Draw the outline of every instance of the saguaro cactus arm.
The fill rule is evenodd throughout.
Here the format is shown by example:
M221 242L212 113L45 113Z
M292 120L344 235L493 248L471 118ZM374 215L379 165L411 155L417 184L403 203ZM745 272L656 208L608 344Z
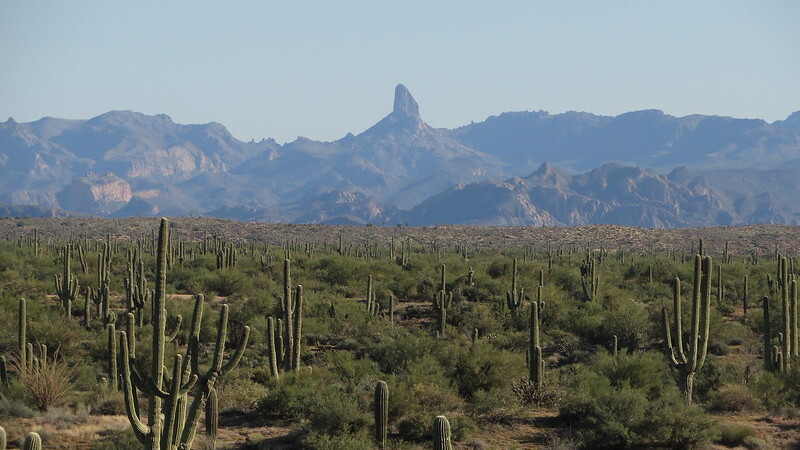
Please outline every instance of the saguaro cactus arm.
M150 427L143 422L139 417L136 405L138 401L132 383L132 374L129 359L129 354L128 343L126 333L122 331L119 338L120 339L121 359L123 373L122 384L126 414L132 426L133 431L138 441L144 445L148 443L152 431Z
M662 310L662 316L665 345L670 362L677 367L680 375L680 386L688 402L691 403L693 378L695 373L704 363L707 353L707 347L709 336L711 286L710 279L712 268L712 261L710 256L701 257L698 253L695 257L692 311L691 318L692 322L689 337L689 346L687 350L683 348L680 306L680 282L676 279L673 295L676 333L675 343L672 338L668 312L665 306Z

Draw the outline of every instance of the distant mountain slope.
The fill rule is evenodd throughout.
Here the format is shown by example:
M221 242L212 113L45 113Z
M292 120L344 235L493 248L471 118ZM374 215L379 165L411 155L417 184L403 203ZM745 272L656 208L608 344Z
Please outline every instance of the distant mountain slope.
M25 218L42 218L67 217L74 215L57 208L25 205L13 205L4 203L0 203L0 217L7 218L12 218L16 217Z
M419 105L405 86L396 85L392 111L364 132L327 143L303 138L279 146L272 139L245 143L234 138L221 124L181 125L164 114L152 116L130 111L112 111L87 120L45 118L30 123L0 122L0 202L61 208L78 213L117 217L137 215L211 215L248 220L327 223L418 224L441 223L562 225L604 223L659 227L751 223L797 223L800 210L800 111L772 124L760 120L698 115L674 117L657 110L636 111L613 117L584 113L510 112L452 130L436 128L422 120Z
M246 175L254 183L256 178L277 195L294 200L304 195L307 191L322 188L360 192L384 201L394 202L401 207L410 207L427 197L456 183L474 181L490 176L500 176L504 174L501 161L452 139L447 131L433 128L420 118L418 105L404 85L398 85L395 91L394 106L392 112L366 131L356 136L350 134L335 142L321 142L300 138L281 147L274 158L266 159L260 156L243 165L236 173Z
M411 225L428 225L446 223L485 225L560 225L611 224L665 228L707 225L711 224L730 225L757 223L796 223L800 215L791 212L783 203L770 196L749 196L746 201L732 201L710 188L702 177L693 176L681 171L666 176L638 168L609 164L585 173L570 175L548 164L543 164L536 172L524 178L514 178L501 182L484 182L456 186L430 198L411 210L400 215L402 221Z
M695 168L712 169L746 167L761 168L800 167L800 114L796 113L785 121L769 124L759 119L737 119L726 117L695 115L677 118L656 110L647 110L627 113L614 117L572 112L554 115L544 112L524 112L506 113L452 131L453 137L479 150L499 157L508 162L530 168L532 164L548 162L578 170L585 170L613 161L650 168L669 169L683 165Z
M20 124L10 120L0 125L0 199L14 203L27 203L62 207L79 211L92 212L91 199L82 198L71 204L72 195L59 195L73 180L89 176L119 177L135 190L160 189L204 173L223 173L259 153L274 151L277 146L273 141L246 143L236 140L221 124L189 125L176 124L166 115L149 116L128 111L113 111L85 121L46 118L27 124ZM157 194L152 200L158 202Z

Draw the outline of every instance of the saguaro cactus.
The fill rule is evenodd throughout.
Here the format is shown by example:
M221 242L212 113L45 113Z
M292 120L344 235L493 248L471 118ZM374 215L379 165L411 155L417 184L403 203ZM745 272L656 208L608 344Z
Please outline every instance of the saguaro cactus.
M199 366L199 334L202 317L202 296L196 296L188 351L185 358L180 354L174 354L171 376L167 376L164 363L167 341L166 324L165 295L168 243L168 221L164 217L161 221L156 259L156 284L152 302L151 324L153 328L151 362L148 374L142 376L132 369L128 338L125 332L120 332L119 343L121 348L122 380L126 412L135 435L144 448L151 450L191 448L201 411L208 399L217 379L233 369L238 363L248 340L249 328L245 327L242 342L224 366L222 359L227 326L228 306L222 305L217 330L217 341L212 353L212 363L208 370L201 372ZM136 395L138 389L147 399L147 425L141 418ZM196 389L190 409L186 410L188 399L187 395L196 385Z
M433 450L452 450L451 435L450 424L446 417L442 415L435 417L432 425L433 445Z
M797 353L796 345L797 343L797 293L796 282L790 274L789 267L789 260L784 256L778 259L778 286L781 296L781 315L783 328L782 333L781 349L782 361L781 365L772 367L782 370L791 368L793 358ZM774 360L776 355L772 355Z
M367 290L366 301L367 306L367 310L369 314L373 315L377 314L378 307L374 290L373 283L373 279L372 274L368 275Z
M709 334L712 260L710 256L702 257L699 254L695 256L692 312L688 346L684 347L684 340L681 315L680 280L676 277L673 292L673 312L675 324L675 342L673 342L668 312L666 306L662 310L663 325L667 355L673 365L677 367L679 374L679 386L687 402L691 404L694 374L703 366L706 357Z
M299 370L302 345L301 341L302 337L302 318L303 296L303 289L302 285L297 285L296 290L294 310L294 331L291 360L291 368L296 372Z
M506 292L506 305L513 315L522 303L524 295L524 289L517 289L517 260L518 259L514 258L512 264L512 281L511 290Z
M388 432L388 409L389 395L388 386L385 381L379 380L376 385L374 396L375 441L380 449L386 448L386 443Z
M763 316L764 326L763 342L764 360L764 371L773 371L777 368L773 364L773 352L772 337L770 319L770 311L769 298L765 295L762 299Z
M19 301L18 318L18 347L20 362L22 366L26 366L31 363L28 361L27 330L27 323L26 300L21 298Z
M0 382L3 386L7 386L9 383L7 368L7 361L5 356L0 356ZM3 450L1 446L0 450Z
M79 288L77 278L71 273L71 264L72 244L68 244L64 247L63 254L62 275L54 275L56 293L68 318L71 316L72 304L78 294Z
M209 389L208 401L206 401L204 422L205 428L205 434L212 449L216 447L216 442L218 434L218 401L216 389L212 388Z
M278 362L279 351L277 349L277 345L275 321L272 317L267 317L266 333L267 349L268 362L271 376L277 378L279 377Z
M290 355L289 357L285 357L283 362L284 370L289 371L293 369L291 364L293 352L294 334L293 330L294 302L292 297L290 260L287 257L284 261L284 275L283 283L284 295L282 304L284 329L284 340L285 354Z
M119 382L117 360L117 353L115 325L114 323L107 324L107 336L108 358L108 365L107 369L109 380L113 390L119 390Z
M748 312L748 275L745 274L743 280L743 314L746 316Z
M537 389L541 389L543 383L544 365L544 361L542 355L542 351L539 332L540 324L540 313L544 305L544 301L533 301L531 304L530 330L528 356L529 373L529 380L534 383ZM541 287L540 285L538 288L541 293Z
M585 298L587 301L591 301L597 298L599 283L599 278L596 274L595 265L595 259L593 254L587 256L586 260L583 261L581 267L581 283Z
M435 309L437 313L437 319L439 335L444 337L444 333L446 326L447 312L447 308L451 305L453 296L451 291L448 296L443 290L440 290L435 300Z
M298 371L302 346L302 322L303 290L302 286L298 285L293 296L290 286L291 281L290 274L290 263L287 258L284 262L284 296L281 303L283 318L276 321L270 317L267 318L267 353L270 360L270 371L273 376L278 376L279 371Z
M147 287L147 283L144 271L144 263L141 259L138 251L132 251L129 255L127 267L127 274L124 283L127 311L134 313L138 325L142 327L144 320L144 309L145 305L149 300L151 294Z
M30 432L26 437L23 443L22 450L42 450L42 442L41 438L39 434L35 432Z

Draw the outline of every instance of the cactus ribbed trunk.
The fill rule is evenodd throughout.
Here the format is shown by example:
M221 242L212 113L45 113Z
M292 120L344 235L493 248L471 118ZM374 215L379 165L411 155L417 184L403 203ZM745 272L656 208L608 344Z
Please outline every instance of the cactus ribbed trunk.
M117 363L117 354L116 335L115 326L114 323L107 325L107 336L108 358L108 366L107 370L110 384L113 390L119 390L119 385Z
M386 448L386 444L388 433L388 407L389 397L388 386L386 382L382 380L377 382L375 389L374 398L375 438L377 444L380 449Z
M277 378L279 377L278 364L278 353L276 350L276 335L275 322L272 317L267 317L266 335L269 367L271 376Z
M537 389L541 389L543 382L543 374L544 362L542 356L542 349L540 343L539 326L540 322L539 318L540 306L539 302L535 301L531 303L531 322L530 329L528 357L529 361L529 380L535 385ZM541 285L538 289L541 290Z
M449 422L445 416L437 416L434 420L432 428L433 442L433 450L452 450L451 435L451 431Z
M693 390L694 372L685 372L681 369L679 376L679 388L687 404L689 404L692 402Z
M165 308L166 294L167 249L169 237L168 219L162 219L160 225L156 258L155 294L152 302L151 323L153 327L152 340L151 371L151 379L157 389L162 390L164 374L165 340L166 328L166 312ZM159 450L163 428L162 399L159 395L151 395L148 400L148 407L149 415L148 420L151 431L149 446L151 450Z
M23 367L27 367L27 324L26 303L25 299L19 299L18 322L18 346L20 361Z
M746 316L748 312L748 276L744 274L743 285L743 314Z
M30 432L26 437L23 443L22 450L42 450L42 441L40 435L35 432Z
M294 338L293 327L293 306L291 286L290 259L284 259L284 296L283 300L284 328L284 344L286 349L283 364L285 371L292 371L292 362Z
M774 371L773 358L774 358L773 351L770 317L770 311L769 298L765 295L762 299L763 316L764 326L763 342L764 364L764 371Z
M302 346L301 342L302 336L302 317L303 295L303 289L301 285L296 286L294 317L294 341L292 345L292 363L291 361L292 368L295 372L299 371Z
M216 448L216 443L218 432L218 402L216 389L210 388L205 410L205 434L212 449Z

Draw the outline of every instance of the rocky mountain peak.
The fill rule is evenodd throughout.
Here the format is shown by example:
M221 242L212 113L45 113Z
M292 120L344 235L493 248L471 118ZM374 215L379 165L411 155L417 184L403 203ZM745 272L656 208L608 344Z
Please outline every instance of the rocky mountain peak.
M420 119L419 106L407 88L402 84L398 84L396 87L395 92L393 112L394 115L408 117L416 119Z

